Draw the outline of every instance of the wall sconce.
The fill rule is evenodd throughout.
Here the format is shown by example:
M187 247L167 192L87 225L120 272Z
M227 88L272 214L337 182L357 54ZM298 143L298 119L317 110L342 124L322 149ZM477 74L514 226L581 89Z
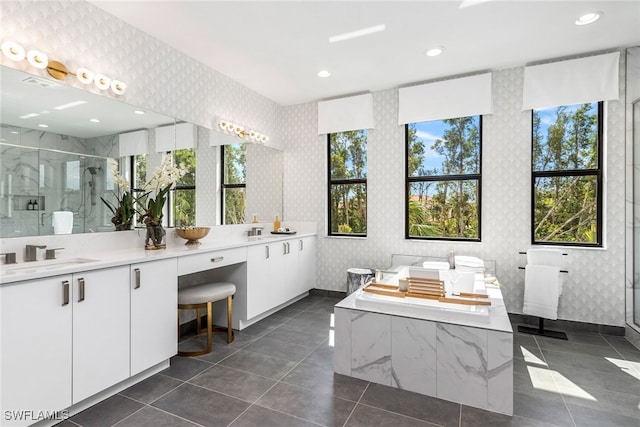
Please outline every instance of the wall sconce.
M66 66L60 62L54 60L50 60L46 54L37 50L29 50L25 55L25 49L20 45L12 41L5 41L1 46L1 50L6 57L14 61L22 61L26 58L30 65L39 69L46 69L49 75L58 80L65 80L70 75L74 75L82 84L89 84L93 83L101 90L106 90L110 88L113 93L117 95L121 95L125 93L127 85L123 82L118 80L114 80L102 74L96 74L86 68L81 67L74 73L68 70Z
M269 141L269 137L253 130L247 130L243 127L234 123L224 120L219 120L219 126L223 132L234 135L238 137L246 140L250 142L265 143Z

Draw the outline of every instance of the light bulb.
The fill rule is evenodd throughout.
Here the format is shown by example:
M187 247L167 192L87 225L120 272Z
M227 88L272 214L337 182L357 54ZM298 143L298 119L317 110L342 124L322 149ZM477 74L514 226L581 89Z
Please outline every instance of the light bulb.
M76 72L76 76L81 83L85 84L89 84L93 82L94 77L94 73L88 69L86 68L80 67Z
M20 45L12 41L6 41L2 44L1 49L5 56L12 60L17 61L22 61L25 57L25 52L24 48Z
M111 89L115 94L120 95L124 94L126 90L126 83L122 82L118 80L113 80L110 85Z
M108 77L104 75L100 74L96 74L94 80L95 85L99 88L99 89L104 90L108 89L110 87L111 79Z
M47 67L48 63L48 59L47 55L39 51L35 50L30 50L27 54L27 59L30 64L36 68L43 69Z

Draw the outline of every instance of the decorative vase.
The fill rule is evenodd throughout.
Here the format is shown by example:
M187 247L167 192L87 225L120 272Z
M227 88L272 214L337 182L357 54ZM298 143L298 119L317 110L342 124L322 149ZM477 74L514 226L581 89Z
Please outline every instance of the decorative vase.
M165 238L166 236L166 232L161 224L155 225L151 223L147 223L146 228L147 230L145 242L145 249L150 250L162 249L166 248Z

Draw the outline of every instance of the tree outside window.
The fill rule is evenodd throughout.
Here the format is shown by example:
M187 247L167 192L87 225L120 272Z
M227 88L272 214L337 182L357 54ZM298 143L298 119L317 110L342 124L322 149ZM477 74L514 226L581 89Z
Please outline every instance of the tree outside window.
M171 215L171 225L179 227L184 226L195 226L196 202L196 157L194 149L178 149L173 152L173 161L175 165L183 165L187 172L176 182L175 189L171 191L170 203Z
M334 133L328 135L329 169L329 235L335 235L366 236L367 228L367 130L362 130Z
M406 124L407 207L406 212L406 237L420 239L480 240L481 143L481 116L473 116L452 119Z
M222 153L222 165L221 169L222 177L222 217L225 224L240 224L245 222L246 188L246 145L242 143L226 145L221 147Z
M602 242L601 214L602 210L602 103L588 103L532 110L532 243L576 245L587 246L601 246Z

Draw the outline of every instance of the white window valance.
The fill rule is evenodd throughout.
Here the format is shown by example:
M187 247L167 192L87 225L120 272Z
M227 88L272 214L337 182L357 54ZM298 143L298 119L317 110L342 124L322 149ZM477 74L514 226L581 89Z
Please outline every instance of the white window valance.
M318 135L354 130L369 129L374 129L373 108L373 100L372 93L350 97L318 102Z
M492 77L491 72L472 76L414 86L399 89L399 99L398 124L402 125L410 123L429 121L488 114L492 114Z
M144 154L148 152L148 144L149 132L145 130L138 131L119 134L119 157L126 157L136 155Z
M196 144L196 129L194 125L189 123L182 123L175 125L160 127L156 129L156 152L162 152L173 151L177 149L186 149L195 148Z
M618 87L619 52L551 63L525 67L524 74L523 101L523 110L610 100L619 98Z

